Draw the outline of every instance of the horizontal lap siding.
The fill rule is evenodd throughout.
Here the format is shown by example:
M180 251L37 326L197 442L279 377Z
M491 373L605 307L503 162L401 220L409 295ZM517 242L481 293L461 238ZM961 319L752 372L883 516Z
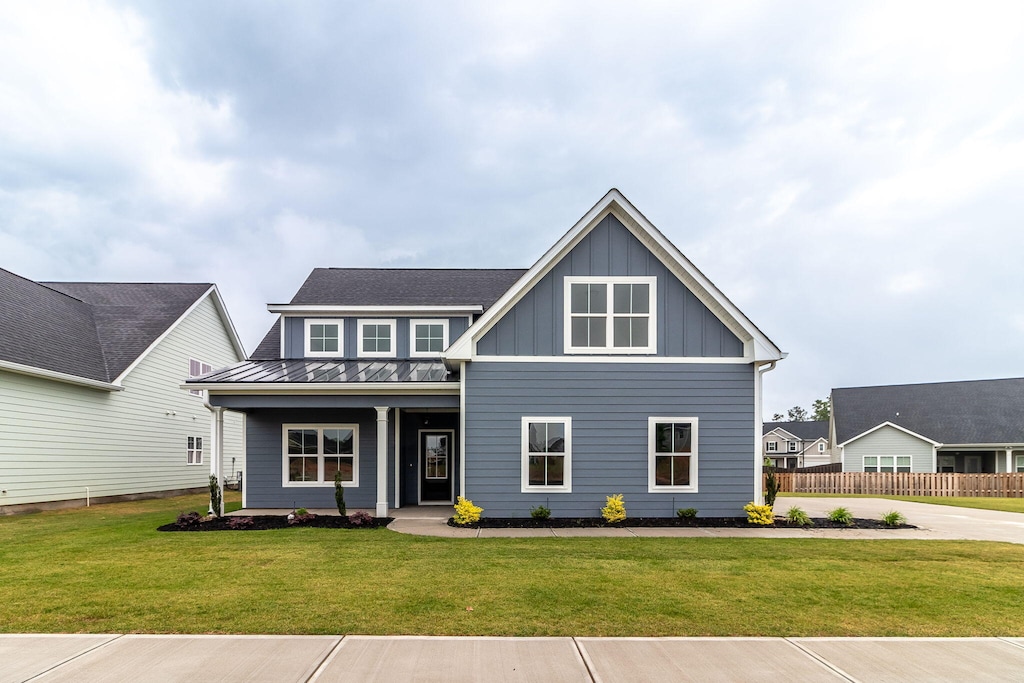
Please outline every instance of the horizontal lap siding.
M889 426L885 426L843 447L843 467L846 472L863 472L863 457L868 456L911 456L911 472L934 472L932 444L921 439Z
M629 516L671 516L680 507L696 507L702 516L742 516L742 507L753 497L753 467L757 445L755 440L753 390L754 373L751 365L713 364L492 363L479 361L466 366L466 484L468 496L490 516L527 516L532 506L547 505L555 516L598 516L607 495L623 493ZM572 417L572 493L521 493L521 417L528 416ZM699 417L698 446L698 493L648 493L648 420L650 416Z

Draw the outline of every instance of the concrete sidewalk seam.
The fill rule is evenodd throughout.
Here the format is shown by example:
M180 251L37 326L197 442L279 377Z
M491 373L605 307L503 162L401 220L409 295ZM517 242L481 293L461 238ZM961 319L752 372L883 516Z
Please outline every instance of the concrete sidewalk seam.
M854 677L824 658L788 637L784 637L783 640L817 662L830 671L852 683L860 683L859 679Z
M126 635L124 634L106 634L113 636L108 640L103 642L76 654L57 663L45 670L25 680L23 683L29 683L42 677L69 663L101 648L105 647Z
M580 643L577 637L570 637L573 643L582 660L588 675L593 683L601 683L601 679L595 672L595 668L584 645Z
M1007 643L1015 647L1019 648L1024 649L1024 642L1019 642L1010 640L1006 637L998 637L997 639Z
M316 668L307 680L307 683L312 683L318 680L322 673L333 660L345 642L347 637L346 635L341 635L338 640Z

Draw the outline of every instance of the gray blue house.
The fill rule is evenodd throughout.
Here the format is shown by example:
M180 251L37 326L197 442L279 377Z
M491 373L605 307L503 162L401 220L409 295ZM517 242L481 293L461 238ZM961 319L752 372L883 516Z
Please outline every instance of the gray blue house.
M349 507L373 508L382 517L390 508L434 504L449 505L462 494L496 517L528 516L532 506L546 505L555 516L597 516L608 495L623 493L630 516L671 516L678 507L696 507L702 516L740 516L742 505L761 496L761 375L785 355L617 190L611 190L528 270L456 269L315 269L290 302L267 307L281 317L249 360L189 381L185 387L207 390L211 404L247 414L245 508L334 507L333 480L340 473Z

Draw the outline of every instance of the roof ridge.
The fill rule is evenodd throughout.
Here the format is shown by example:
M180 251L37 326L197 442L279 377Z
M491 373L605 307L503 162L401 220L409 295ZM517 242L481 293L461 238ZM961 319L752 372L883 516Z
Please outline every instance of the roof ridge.
M1010 377L1008 378L974 379L968 380L955 380L928 382L922 382L898 384L856 386L852 387L835 387L832 391L839 390L864 389L881 389L903 387L930 386L957 384L963 384L1010 381L1024 381L1024 377Z
M526 268L491 268L469 267L464 268L456 267L433 268L427 267L328 267L314 267L314 270L320 270L371 271L425 271L429 272L446 271L487 271L491 272L496 271L510 271L529 270Z
M0 269L18 279L36 285L63 296L87 305L83 300L49 286L48 281L39 281L31 279L4 268L0 268ZM50 283L54 283L51 280Z

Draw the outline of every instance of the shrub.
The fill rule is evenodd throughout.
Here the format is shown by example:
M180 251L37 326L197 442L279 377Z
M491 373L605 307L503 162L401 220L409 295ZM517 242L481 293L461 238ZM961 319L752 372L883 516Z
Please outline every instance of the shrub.
M306 508L302 507L295 510L294 513L297 516L304 516L309 514L308 510Z
M551 510L545 506L539 505L531 508L530 512L533 519L540 520L546 520L550 518L551 514Z
M292 514L289 514L287 520L289 525L300 525L315 519L317 515L309 512L304 508L300 508Z
M458 496L456 505L454 506L455 512L453 519L456 524L463 525L474 523L479 521L483 508L475 505L469 500L462 496Z
M218 478L214 475L210 475L209 480L210 503L213 515L218 517L221 515L222 505L222 495L218 480Z
M348 516L349 525L353 527L361 527L370 525L374 522L374 518L369 514L363 511L359 511Z
M252 527L254 523L253 517L232 517L227 521L227 526L231 529L244 529Z
M780 485L776 473L775 468L772 467L768 469L766 477L764 494L765 504L773 508L778 493L780 489Z
M814 524L813 520L807 515L807 513L797 506L794 506L789 508L785 515L787 520L789 523L801 526L813 526Z
M175 526L182 528L187 528L199 524L202 518L202 517L198 512L192 511L194 512L183 512L179 514L175 522Z
M885 526L892 527L900 526L906 524L906 519L904 515L897 511L894 510L882 515L881 520Z
M692 508L677 509L676 513L677 517L684 519L693 519L697 517L698 512L697 508Z
M335 474L334 482L335 494L335 498L338 511L340 516L346 516L347 509L344 497L344 489L342 485L341 473L340 470Z
M853 525L853 515L846 507L837 507L827 513L827 518L832 522L849 526Z
M771 505L759 505L752 501L744 506L743 510L747 513L747 519L748 523L765 526L774 525L774 515Z
M606 497L606 505L601 510L602 516L607 523L617 523L626 519L626 509L624 503L622 494L617 494Z

